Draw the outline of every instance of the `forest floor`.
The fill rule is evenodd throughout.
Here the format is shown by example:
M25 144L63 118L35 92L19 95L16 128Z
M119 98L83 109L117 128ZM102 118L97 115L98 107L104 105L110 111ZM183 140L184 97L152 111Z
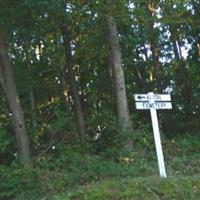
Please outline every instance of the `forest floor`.
M112 177L107 177L99 176L96 180L92 180L91 182L77 186L72 189L67 191L62 194L53 196L52 199L59 200L161 200L200 200L200 159L199 148L200 146L198 137L192 137L187 137L168 140L164 143L165 160L168 178L160 178L159 175L156 157L153 151L140 153L140 157L135 155L136 159L131 159L130 163L126 163L128 169L124 169L124 173L117 174ZM123 169L122 163L121 165L122 171ZM117 170L114 167L113 171ZM102 170L103 166L99 169ZM131 171L131 165L133 168Z
M167 174L167 178L160 178L157 163L155 148L153 144L144 144L145 148L142 146L129 157L119 157L114 159L101 155L90 154L73 149L64 147L57 151L54 156L43 156L34 161L32 166L28 168L21 167L18 163L14 163L10 166L0 166L0 199L33 200L144 200L155 200L159 199L164 200L200 200L200 136L185 136L172 139L163 140L163 149Z
M200 175L193 175L191 176L181 176L169 177L166 179L162 179L157 176L139 177L117 178L116 179L104 180L80 187L76 188L75 190L63 195L56 196L52 199L67 200L127 200L180 200L200 200Z

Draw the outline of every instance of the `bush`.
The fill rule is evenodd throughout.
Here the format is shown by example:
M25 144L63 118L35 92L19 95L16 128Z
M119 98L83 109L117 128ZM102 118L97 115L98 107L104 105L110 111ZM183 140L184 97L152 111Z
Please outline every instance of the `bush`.
M12 162L11 166L0 165L0 199L23 200L54 199L54 197L58 199L62 198L59 194L65 194L67 189L71 195L64 195L63 199L102 199L108 199L112 197L106 194L110 191L113 192L115 199L132 199L132 194L138 195L138 199L145 199L150 194L148 190L152 192L153 197L157 199L161 198L162 194L164 199L172 199L177 197L181 197L185 195L189 199L194 196L188 190L188 195L184 189L186 184L190 189L199 187L199 178L194 175L200 173L200 158L199 154L193 152L199 150L199 146L196 142L198 138L188 137L187 140L180 138L164 141L163 147L166 164L167 175L172 177L163 181L153 176L159 174L158 170L156 154L152 144L143 140L142 137L148 137L148 133L145 135L138 133L138 144L133 153L127 154L120 153L114 158L110 157L102 153L98 154L88 154L88 147L84 148L83 145L74 145L69 146L61 144L56 146L53 152L47 152L33 159L31 166L22 166L17 160ZM87 189L80 188L74 191L75 188L81 185L84 187L91 183L95 183L97 190L91 186ZM147 192L143 198L142 187ZM173 187L177 188L178 192L174 191ZM171 178L181 176L183 178ZM123 186L127 185L127 191ZM105 186L98 185L99 182ZM110 148L111 154L114 152ZM117 149L119 153L122 150ZM151 177L153 181L151 186ZM180 187L176 185L180 183ZM132 187L136 188L132 191ZM92 194L94 192L97 196ZM173 150L171 151L172 146Z
M61 199L70 200L120 200L124 199L137 200L141 199L146 200L174 199L186 200L191 199L199 199L200 195L200 177L198 177L172 178L162 179L158 177L138 178L115 179L111 180L105 180L100 183L89 185L85 187L80 188L69 194L66 194L66 197Z

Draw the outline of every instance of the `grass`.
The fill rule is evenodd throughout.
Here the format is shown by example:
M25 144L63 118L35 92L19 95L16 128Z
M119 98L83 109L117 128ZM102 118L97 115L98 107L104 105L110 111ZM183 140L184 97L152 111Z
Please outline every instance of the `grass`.
M134 177L120 178L105 180L87 185L78 188L72 192L70 192L62 196L53 197L52 199L67 200L142 200L161 200L159 199L166 200L180 200L196 200L200 199L200 175L196 176L174 177L169 177L165 179L161 178L157 176L141 177Z
M200 157L199 153L200 147L199 142L199 138L188 136L184 136L186 137L169 140L163 144L163 146L165 157L165 161L168 177L165 179L159 177L157 162L154 150L149 153L140 151L133 156L130 163L120 163L121 172L119 174L119 169L108 173L114 175L111 177L108 176L104 177L100 176L101 178L90 183L78 186L60 195L52 197L52 200L180 200L200 200ZM124 169L124 176L122 172ZM111 168L111 170L115 168Z
M167 140L163 143L163 147L167 174L169 178L165 179L159 177L156 155L154 147L144 148L140 148L128 157L122 156L117 159L111 159L98 155L85 154L73 149L63 149L54 156L46 157L35 161L33 165L30 169L21 168L17 163L11 166L0 166L0 199L27 200L109 200L129 200L127 199L140 200L142 199L155 200L159 199L164 200L178 199L195 200L200 200L200 149L199 138L194 138L190 137L179 138L171 140Z

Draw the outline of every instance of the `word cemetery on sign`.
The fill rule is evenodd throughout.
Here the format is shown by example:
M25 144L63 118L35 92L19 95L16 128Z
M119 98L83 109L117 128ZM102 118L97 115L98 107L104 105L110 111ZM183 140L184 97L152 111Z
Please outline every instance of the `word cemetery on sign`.
M156 110L159 109L172 109L172 105L170 101L171 101L171 96L168 94L155 94L152 92L151 92L147 94L138 94L134 95L134 98L136 102L136 109L149 109L151 114L152 125L153 127L154 137L156 149L157 156L160 175L160 176L165 178L167 177L165 168L163 152L162 149L160 136L158 123L157 112Z
M171 96L168 94L153 94L150 93L146 94L138 94L134 95L134 96L136 103L136 109L148 109L152 108L159 109L172 109L172 105L170 101L171 101Z
M171 102L155 102L151 104L152 103L146 102L136 102L136 109L148 109L152 108L159 109L172 109L172 105Z

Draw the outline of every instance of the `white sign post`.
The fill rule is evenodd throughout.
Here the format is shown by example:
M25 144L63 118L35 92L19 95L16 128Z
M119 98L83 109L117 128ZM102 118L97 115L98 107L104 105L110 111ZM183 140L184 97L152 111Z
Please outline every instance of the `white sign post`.
M154 136L155 143L157 156L159 169L160 175L161 177L165 178L167 177L165 168L163 152L162 149L160 136L159 129L157 114L156 108L157 109L172 109L171 98L169 94L155 94L152 92L151 92L147 94L138 94L134 95L134 96L136 103L136 108L139 109L150 109L152 124L153 128Z

